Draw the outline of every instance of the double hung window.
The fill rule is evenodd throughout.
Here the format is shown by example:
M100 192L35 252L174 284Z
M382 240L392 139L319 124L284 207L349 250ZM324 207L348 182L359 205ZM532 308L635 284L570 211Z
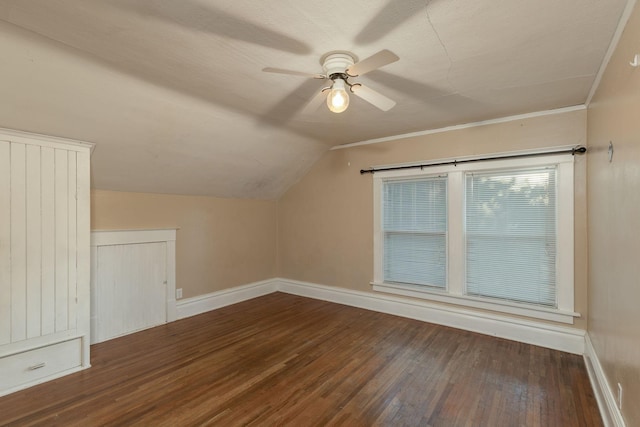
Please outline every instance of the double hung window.
M375 208L374 252L375 256L374 289L394 293L570 323L575 315L573 311L573 158L570 154L547 157L469 163L412 170L391 171L374 174Z

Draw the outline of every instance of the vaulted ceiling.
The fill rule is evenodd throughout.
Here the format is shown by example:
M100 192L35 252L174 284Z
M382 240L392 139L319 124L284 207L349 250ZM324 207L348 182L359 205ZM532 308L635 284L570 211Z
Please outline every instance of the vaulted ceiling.
M257 1L191 0L0 0L0 126L90 141L97 145L92 158L92 187L105 189L267 199L276 198L297 181L326 150L336 145L512 115L584 104L628 0L359 0L343 1L283 0ZM324 106L309 113L301 111L326 82L300 77L261 72L267 66L313 73L321 72L320 56L329 51L346 50L363 59L385 48L399 56L401 60L357 78L363 83L398 102L386 113L354 96L346 113L333 114Z

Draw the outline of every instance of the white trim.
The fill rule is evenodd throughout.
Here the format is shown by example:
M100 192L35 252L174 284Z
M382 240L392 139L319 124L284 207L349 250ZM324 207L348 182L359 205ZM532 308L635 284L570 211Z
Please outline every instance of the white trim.
M422 289L417 285L410 285L387 283L371 283L374 291L383 292L441 302L486 310L490 310L494 311L569 324L574 324L574 317L581 317L579 313L572 312L516 303L504 300L490 300L482 298L465 295L458 295L435 290Z
M625 427L625 423L621 413L616 404L616 400L610 386L592 343L588 332L585 336L585 347L584 358L591 384L594 391L603 421L606 427Z
M277 291L276 284L273 279L269 279L223 290L195 297L185 299L177 301L177 318L180 319L200 314L223 307L272 293Z
M90 246L90 335L90 344L96 343L97 331L97 324L98 318L97 314L98 301L96 288L96 284L98 279L97 272L97 259L98 253L97 246Z
M373 241L374 263L374 269L373 274L374 280L382 280L384 273L383 269L384 251L384 238L382 230L383 204L383 180L377 179L374 175L373 184Z
M584 354L585 340L585 330L572 328L534 321L509 317L491 313L479 312L456 307L368 292L359 291L282 278L273 278L178 301L177 307L178 319L189 317L275 292L281 292L365 309L484 334L580 355Z
M4 128L0 128L0 138L8 138L10 141L19 142L26 144L35 144L42 146L60 148L61 144L65 146L64 148L70 151L83 151L88 148L92 152L96 144L88 142L65 138L58 137Z
M464 256L466 247L464 230L465 216L464 210L465 202L465 179L463 171L457 171L448 174L447 191L447 246L446 250L447 278L446 291L451 295L464 295L465 285L466 257ZM461 227L450 227L450 224L461 224Z
M167 290L166 321L171 322L177 320L176 284L176 254L175 233L175 229L173 235L173 240L166 240L166 264Z
M557 184L556 223L557 240L556 277L556 297L558 310L573 312L575 307L574 294L575 294L574 261L575 252L574 219L574 203L575 199L574 170L573 157L571 163L558 163L556 180Z
M612 56L616 49L628 21L636 3L636 0L627 0L627 3L619 21L615 32L595 78L585 103L586 106L589 106L600 84L602 78L610 61Z
M535 112L475 122L415 132L373 139L357 142L333 146L329 150L339 150L358 146L374 144L434 134L459 130L482 126L502 123L533 118L566 113L586 109L585 105L581 104L573 106Z
M86 339L86 335L75 330L67 330L48 335L36 337L28 340L24 340L4 345L0 349L0 358L12 355L17 353L21 353L49 346L76 339ZM86 366L90 366L87 361Z
M581 329L557 326L539 322L508 317L490 313L479 312L422 301L411 300L390 296L321 285L288 279L276 278L276 290L287 293L351 306L466 330L581 355L584 353L585 331Z
M128 230L91 230L91 246L123 245L127 244L176 241L176 229L130 229Z

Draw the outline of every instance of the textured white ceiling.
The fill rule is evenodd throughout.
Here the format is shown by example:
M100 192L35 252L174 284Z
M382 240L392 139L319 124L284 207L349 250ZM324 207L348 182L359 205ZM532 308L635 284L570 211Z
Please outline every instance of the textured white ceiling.
M271 199L283 194L330 146L452 125L585 103L627 0L353 0L349 1L275 0L266 1L180 0L0 0L0 98L0 126L86 140L97 143L92 160L93 187L105 189ZM331 50L350 50L362 59L382 49L392 50L401 60L357 79L397 101L396 107L385 113L354 97L347 112L335 115L322 106L315 114L299 113L323 83L316 80L260 72L266 66L321 73L320 56Z

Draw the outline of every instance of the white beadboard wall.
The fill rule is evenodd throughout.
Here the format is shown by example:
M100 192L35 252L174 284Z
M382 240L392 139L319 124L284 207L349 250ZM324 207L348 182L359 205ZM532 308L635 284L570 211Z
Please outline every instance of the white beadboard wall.
M77 244L77 157L84 154L71 150L54 148L46 146L0 141L0 267L0 345L17 342L53 333L75 329L77 324Z

